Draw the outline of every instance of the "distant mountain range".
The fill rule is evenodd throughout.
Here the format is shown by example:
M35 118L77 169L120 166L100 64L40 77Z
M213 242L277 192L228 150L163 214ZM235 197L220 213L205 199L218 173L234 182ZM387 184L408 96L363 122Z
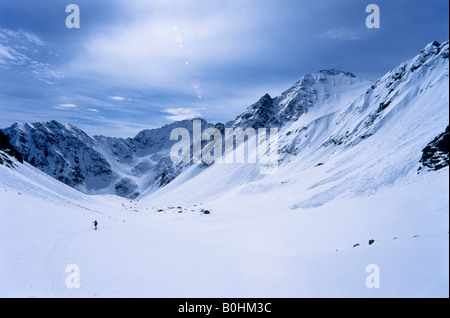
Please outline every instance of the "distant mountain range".
M275 127L279 129L279 165L311 168L323 165L336 154L343 154L361 144L366 143L366 154L360 155L355 150L347 160L353 160L356 166L363 166L372 159L378 156L385 158L371 163L371 167L384 164L384 159L393 164L390 168L405 173L409 171L438 170L448 165L448 73L449 41L443 43L433 42L428 45L414 58L401 64L375 82L360 79L351 73L333 69L329 69L306 75L279 96L273 98L267 94L232 121L214 124L201 120L202 128L218 128L221 132L226 128L248 128ZM69 186L89 194L115 194L123 197L136 198L144 193L150 193L170 183L193 164L174 164L170 158L170 149L177 142L169 138L171 131L176 128L186 128L192 135L193 119L175 122L156 129L142 131L132 138L114 138L102 136L89 136L80 129L67 123L53 120L39 123L16 123L0 132L0 163L6 163L7 156L14 156L19 161L23 160ZM211 169L206 165L202 165L200 169ZM391 176L396 173L382 170Z

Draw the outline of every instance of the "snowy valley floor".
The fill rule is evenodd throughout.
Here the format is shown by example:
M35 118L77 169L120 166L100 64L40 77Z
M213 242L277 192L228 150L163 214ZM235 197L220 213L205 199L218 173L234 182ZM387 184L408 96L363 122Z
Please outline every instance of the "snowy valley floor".
M0 165L0 297L374 297L449 297L449 250L448 169L425 174L414 181L404 179L371 195L336 199L316 208L296 209L284 202L282 190L260 191L232 191L208 201L195 203L151 201L132 201L112 196L86 196L27 166L19 166L15 172ZM66 288L67 268L69 264L76 264L80 271L80 288ZM379 267L380 288L366 288L366 278L371 274L365 271L370 263ZM99 220L99 229L94 231L91 224L94 219ZM201 214L200 209L210 209L211 215ZM370 238L376 241L369 246Z

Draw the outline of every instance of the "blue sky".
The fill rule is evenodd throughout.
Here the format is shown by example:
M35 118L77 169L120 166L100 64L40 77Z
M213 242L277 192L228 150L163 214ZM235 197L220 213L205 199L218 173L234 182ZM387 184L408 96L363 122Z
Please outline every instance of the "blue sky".
M354 73L358 77L375 80L405 60L414 56L428 43L434 40L443 41L448 40L449 2L444 0L419 1L415 0L378 1L348 0L172 0L95 0L0 0L0 127L4 128L15 122L35 122L56 119L66 121L83 129L90 134L128 137L145 128L154 128L178 119L201 117L213 122L231 120L266 93L276 96L287 89L303 75L327 68L335 68ZM369 29L365 27L366 5L374 3L380 7L381 29ZM66 6L73 3L80 7L80 29L66 28Z

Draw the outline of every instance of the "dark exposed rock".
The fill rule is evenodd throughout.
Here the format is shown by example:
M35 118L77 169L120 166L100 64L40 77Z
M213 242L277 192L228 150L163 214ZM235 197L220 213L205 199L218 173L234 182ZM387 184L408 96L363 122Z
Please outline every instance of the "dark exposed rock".
M137 188L137 184L132 180L128 178L125 177L115 184L115 190L117 195L125 197L129 195L131 193L135 192Z
M442 133L433 139L422 151L422 156L419 162L423 165L418 169L422 171L422 167L426 167L430 170L436 171L441 169L449 165L449 126L447 126L446 131Z
M15 158L18 162L23 163L23 159L22 156L18 150L16 150L10 142L8 136L6 136L1 130L0 132L0 150L9 155ZM2 164L1 161L0 164Z

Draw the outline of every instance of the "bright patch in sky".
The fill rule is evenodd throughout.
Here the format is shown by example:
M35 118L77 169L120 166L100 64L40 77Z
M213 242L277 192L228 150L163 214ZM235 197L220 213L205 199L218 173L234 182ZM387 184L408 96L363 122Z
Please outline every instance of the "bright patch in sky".
M120 96L111 96L110 99L117 101L121 101L125 100L125 98Z

